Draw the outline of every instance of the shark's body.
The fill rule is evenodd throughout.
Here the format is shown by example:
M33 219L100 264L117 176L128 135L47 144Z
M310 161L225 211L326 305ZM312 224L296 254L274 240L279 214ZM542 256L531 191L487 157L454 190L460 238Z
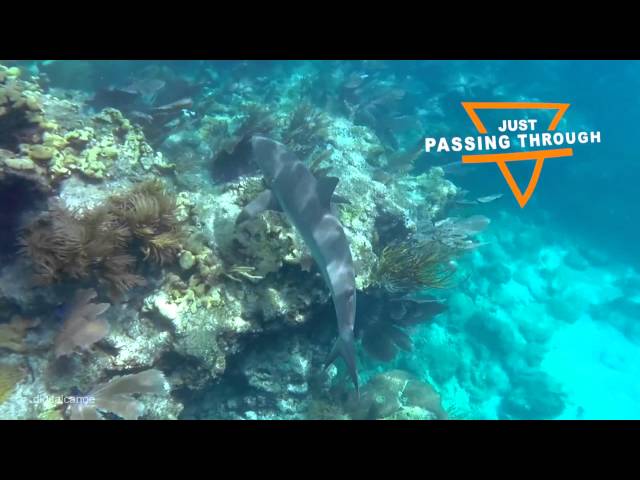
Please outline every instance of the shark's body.
M345 360L350 375L357 391L358 387L354 340L354 329L356 302L355 276L352 258L347 238L341 225L331 206L332 195L338 180L332 177L317 179L305 165L282 144L261 136L255 136L250 140L253 158L262 171L269 189L263 192L247 205L238 218L237 223L245 221L268 209L283 211L287 217L303 238L320 270L325 281L330 289L337 317L338 331L338 338L327 360L327 367L340 355Z

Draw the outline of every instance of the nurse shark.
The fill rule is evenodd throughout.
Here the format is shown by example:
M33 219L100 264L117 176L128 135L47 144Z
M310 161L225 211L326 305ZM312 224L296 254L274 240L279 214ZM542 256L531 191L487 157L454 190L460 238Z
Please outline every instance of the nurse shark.
M302 237L319 268L332 296L338 324L338 337L326 361L325 370L340 355L345 361L357 393L358 385L354 339L354 328L356 308L355 276L352 257L345 232L336 215L332 203L345 202L333 192L339 180L334 177L316 178L306 166L282 144L263 136L253 136L250 140L252 156L264 175L267 188L245 207L236 220L236 225L244 222L267 210L282 211Z

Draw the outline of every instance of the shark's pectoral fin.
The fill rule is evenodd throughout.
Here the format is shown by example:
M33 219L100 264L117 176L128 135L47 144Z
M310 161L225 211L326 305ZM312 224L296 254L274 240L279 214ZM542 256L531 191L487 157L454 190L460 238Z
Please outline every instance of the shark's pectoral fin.
M236 220L236 225L256 217L263 212L267 210L281 211L280 205L271 190L265 190L259 194L248 204L243 209Z
M323 204L328 207L333 200L332 198L336 187L339 181L337 177L328 177L322 177L318 179L317 190L318 197Z

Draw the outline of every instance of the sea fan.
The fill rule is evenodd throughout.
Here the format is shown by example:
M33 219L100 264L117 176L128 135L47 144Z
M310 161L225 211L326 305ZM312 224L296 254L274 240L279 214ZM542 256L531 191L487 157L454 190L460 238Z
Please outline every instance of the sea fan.
M452 281L456 272L454 267L450 261L453 254L450 248L435 241L425 241L419 242L408 240L393 243L384 248L380 256L375 275L376 283L392 294L399 294L419 291L427 288L434 289L448 288L452 285Z
M328 134L328 127L329 123L327 117L321 111L317 110L309 103L303 101L294 111L291 115L289 123L286 129L283 133L282 139L283 143L301 159L305 159L312 153L316 146L327 142Z
M162 371L155 369L151 369L139 373L114 377L107 382L97 385L86 396L92 401L74 403L69 407L71 420L100 420L105 418L101 411L113 413L126 420L136 420L144 414L144 404L131 395L138 394L165 394L169 392L170 387Z
M386 292L380 291L372 293L359 294L356 323L358 330L358 336L362 338L362 346L369 355L380 362L390 362L395 359L400 350L412 351L413 345L410 335L412 327L429 321L447 309L446 305L433 298L411 298L407 297L395 298L390 298Z
M107 311L110 306L110 303L90 303L98 294L92 289L86 290L78 290L71 305L61 330L55 340L54 345L54 351L57 358L63 356L71 354L78 348L85 350L95 343L99 341L107 335L109 331L109 325L106 320L97 317Z

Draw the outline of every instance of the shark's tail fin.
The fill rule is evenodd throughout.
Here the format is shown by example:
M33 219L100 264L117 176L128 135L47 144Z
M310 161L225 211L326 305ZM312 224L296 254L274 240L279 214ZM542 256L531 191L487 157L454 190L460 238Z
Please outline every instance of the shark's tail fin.
M324 370L335 361L338 356L342 357L346 363L348 371L356 390L356 394L359 395L359 387L357 370L356 365L355 345L353 335L352 334L346 339L339 335L325 363Z

